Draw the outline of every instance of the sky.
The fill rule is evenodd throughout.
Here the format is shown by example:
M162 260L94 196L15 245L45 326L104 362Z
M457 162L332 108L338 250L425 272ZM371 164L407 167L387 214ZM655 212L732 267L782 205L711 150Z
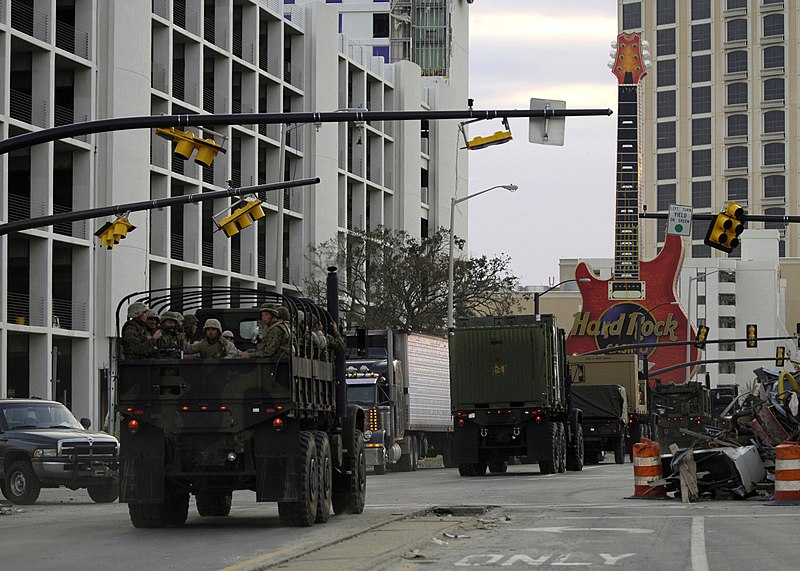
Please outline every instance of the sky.
M498 189L469 201L469 251L475 255L510 255L512 272L520 278L520 285L539 285L558 282L558 261L563 258L613 258L617 82L607 65L612 51L610 43L617 37L617 0L476 0L470 6L470 95L476 109L528 109L531 97L566 101L567 109L612 108L614 116L566 118L564 147L528 143L528 119L510 119L513 142L469 152L469 193L474 193L495 185L516 184L520 189L513 193ZM470 126L470 136L486 135L502 129L501 122L478 122Z

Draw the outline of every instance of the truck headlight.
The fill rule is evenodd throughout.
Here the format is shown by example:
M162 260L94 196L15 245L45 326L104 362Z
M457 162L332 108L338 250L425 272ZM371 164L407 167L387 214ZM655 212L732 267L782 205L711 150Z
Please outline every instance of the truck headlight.
M57 449L35 449L33 452L33 458L52 457L57 457Z
M373 432L370 430L366 430L365 432L364 430L363 436L365 441L370 441L373 435Z

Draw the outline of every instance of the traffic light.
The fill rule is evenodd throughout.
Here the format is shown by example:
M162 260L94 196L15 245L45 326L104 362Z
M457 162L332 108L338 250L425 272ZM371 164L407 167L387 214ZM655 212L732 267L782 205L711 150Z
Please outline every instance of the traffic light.
M257 199L250 201L244 201L244 204L235 210L229 215L221 219L217 224L229 238L238 233L239 231L248 227L255 221L265 216L265 214L261 206L263 201Z
M191 157L195 150L197 151L194 162L205 167L210 167L217 154L220 152L225 153L226 151L223 147L215 142L213 138L204 138L200 135L196 135L188 131L182 131L171 127L169 128L156 128L156 134L161 137L170 140L176 143L173 152L187 161Z
M723 211L717 214L708 229L704 242L708 246L725 252L730 254L739 244L739 235L743 232L745 222L746 214L743 207L731 200Z
M466 136L464 131L462 129L465 139L466 146L465 148L469 150L476 150L485 148L491 146L506 143L513 139L507 118L503 118L502 121L505 130L496 132L485 137L479 136L466 141Z
M129 231L135 230L136 227L129 222L126 216L121 216L112 222L108 222L99 229L95 234L99 239L100 246L104 246L110 250L123 239L124 239Z
M746 346L749 348L756 348L758 343L757 328L757 324L746 324Z
M783 367L785 362L785 352L786 350L784 346L776 346L776 354L775 363L776 367Z
M699 326L694 344L698 349L704 350L709 330L709 326Z

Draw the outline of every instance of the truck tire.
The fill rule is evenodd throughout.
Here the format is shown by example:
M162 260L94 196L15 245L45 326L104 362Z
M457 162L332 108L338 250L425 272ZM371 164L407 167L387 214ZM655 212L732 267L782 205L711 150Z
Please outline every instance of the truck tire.
M366 493L366 460L364 452L364 443L362 431L355 429L355 442L348 446L349 451L345 455L344 459L343 472L338 474L334 474L334 487L332 501L334 513L338 515L345 513L361 514L364 509Z
M415 455L416 445L416 439L412 434L406 437L407 447L406 445L407 453L402 454L396 465L396 471L405 472L415 471L417 468L417 460Z
M330 517L332 510L333 474L332 458L329 439L327 433L320 431L315 431L315 442L317 453L317 462L319 473L318 498L315 523L326 523Z
M411 435L411 440L409 444L411 453L410 464L410 471L417 471L419 462L419 443L416 436Z
M11 464L5 475L5 488L3 492L7 499L13 503L20 505L30 505L36 502L40 493L41 485L29 461L18 461Z
M109 482L98 483L89 485L87 489L88 494L95 503L112 503L118 499L119 495L119 481L115 479Z
M625 442L626 444L626 439L624 435L621 435L617 440L615 444L614 454L615 464L624 464L625 460L626 449Z
M506 473L508 468L508 464L506 460L500 460L502 461L492 462L488 463L489 473Z
M557 472L562 473L566 472L567 444L564 423L558 422L556 424L558 432Z
M454 460L454 455L452 447L452 442L446 441L441 452L442 460L444 468L452 468L456 467Z
M209 493L200 493L195 495L196 505L198 514L203 517L223 517L229 515L231 508L232 498L231 494Z
M566 468L570 471L582 471L584 463L584 445L582 425L581 424L577 424L573 441L567 448L567 453Z
M169 526L175 526L184 524L188 516L189 492L175 492L171 494L165 490L165 502L157 504L128 504L130 518L133 525L138 528L161 528Z
M558 429L556 423L552 422L547 422L548 428L546 437L549 443L549 450L550 457L544 460L539 460L539 465L540 473L545 474L552 474L557 473L558 467L558 446Z
M310 527L315 521L316 517L319 486L319 475L315 442L313 431L301 431L299 441L296 460L297 472L295 484L298 490L299 500L278 502L279 518L282 524L301 527Z

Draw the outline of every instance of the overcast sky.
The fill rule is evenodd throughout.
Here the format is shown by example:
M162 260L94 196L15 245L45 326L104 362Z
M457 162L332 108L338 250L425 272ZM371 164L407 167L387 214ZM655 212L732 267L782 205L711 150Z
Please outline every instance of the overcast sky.
M558 275L558 263L561 258L613 257L613 247L617 82L608 67L610 44L617 37L616 0L476 0L470 7L470 93L477 109L528 109L530 97L566 101L567 108L612 108L614 116L566 118L565 146L548 146L528 143L528 120L511 119L512 142L470 152L469 189L471 194L495 185L515 183L520 188L515 194L498 189L469 201L469 246L472 254L510 254L513 270L523 285L546 284ZM469 136L486 135L502 129L500 121L473 123Z

